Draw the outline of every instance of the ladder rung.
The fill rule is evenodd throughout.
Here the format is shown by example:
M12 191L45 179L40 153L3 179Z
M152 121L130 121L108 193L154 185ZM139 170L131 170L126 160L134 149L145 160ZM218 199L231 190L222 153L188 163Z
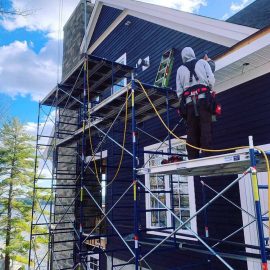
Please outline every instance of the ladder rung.
M258 185L258 188L261 189L268 189L268 185Z
M166 58L161 61L161 65L168 62L170 59L170 57L169 57L167 58Z
M262 221L268 221L269 219L269 217L262 217Z
M163 81L164 78L163 77L161 78L155 82L157 84Z
M167 67L164 68L159 71L158 70L158 74L165 74L166 70Z

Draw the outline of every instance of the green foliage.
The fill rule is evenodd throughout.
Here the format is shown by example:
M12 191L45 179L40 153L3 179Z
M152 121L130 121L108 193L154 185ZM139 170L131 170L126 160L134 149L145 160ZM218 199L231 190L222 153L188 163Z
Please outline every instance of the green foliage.
M0 130L0 214L0 237L6 244L0 248L0 252L12 259L17 260L19 257L21 262L27 261L29 246L29 235L31 226L32 210L34 176L35 162L35 153L34 138L27 134L19 120L15 118L4 124ZM40 192L36 197L40 199L48 200L48 194ZM46 243L46 239L40 238L36 243ZM37 211L41 211L40 207Z

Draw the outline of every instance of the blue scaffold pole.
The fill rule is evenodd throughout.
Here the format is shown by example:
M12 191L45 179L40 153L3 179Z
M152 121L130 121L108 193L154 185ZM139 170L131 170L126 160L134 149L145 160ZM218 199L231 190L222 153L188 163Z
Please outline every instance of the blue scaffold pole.
M139 215L138 207L138 203L137 198L138 200L137 191L138 193L137 178L137 171L136 173L137 165L137 158L136 160L137 152L137 138L136 133L137 135L136 126L135 105L135 84L134 75L133 71L131 75L132 83L131 81L132 87L131 92L132 108L132 136L133 156L133 174L132 172L133 178L133 187L134 207L134 233L135 253L135 270L139 270L139 239L138 218L138 213Z
M262 215L261 208L260 197L259 193L258 182L256 166L256 160L253 141L253 137L249 135L249 149L251 165L252 168L251 173L252 188L253 192L253 197L255 205L256 216L259 242L261 258L261 269L264 270L268 270L267 262L266 247L264 236L263 225Z

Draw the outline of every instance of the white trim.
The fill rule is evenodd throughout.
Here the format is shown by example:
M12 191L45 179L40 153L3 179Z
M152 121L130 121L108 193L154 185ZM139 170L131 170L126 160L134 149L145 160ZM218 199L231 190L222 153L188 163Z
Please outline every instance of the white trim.
M118 92L122 89L122 88L127 86L127 78L122 79L120 82L117 83L120 84L120 85L113 85L112 93L111 94ZM124 53L124 54L120 56L117 60L114 61L117 63L121 63L119 64L127 65L127 53ZM119 86L121 85L122 82L123 86Z
M127 53L124 53L124 54L120 56L116 61L115 59L115 62L125 65L127 65Z
M222 57L215 62L216 66L216 71L217 71L231 64L236 62L241 59L266 47L269 46L270 42L270 33L265 35L264 36L253 41L251 41L246 45L245 46L231 52L230 52L223 57Z
M270 60L269 58L269 62L256 68L252 69L237 76L230 78L215 86L215 91L218 93L228 90L234 87L257 78L270 72Z
M87 260L87 270L99 269L99 266L100 258L99 254L90 254L86 257L88 257ZM92 258L96 260L97 260L97 264L94 265L95 266L97 267L93 267L93 263L91 261L90 263L90 258Z
M216 81L215 90L218 92L222 92L226 90L230 89L236 86L259 77L270 72L270 58L269 54L270 50L270 35L269 30L265 32L259 32L255 35L242 42L241 42L229 51L220 57L219 56L215 62L216 64L216 73L215 71ZM247 62L249 65L245 67L242 65Z
M129 0L97 0L87 28L87 45L90 41L101 9L104 4L124 11L112 24L105 32L99 40L95 42L95 46L91 46L90 53L102 42L123 19L127 15L131 15L168 28L181 32L228 47L232 46L259 30L257 29L209 18L173 9L147 3ZM85 37L83 41L85 41Z
M102 156L102 159L105 158L107 158L108 154L108 152L109 151L105 150L104 151L96 153L95 158L95 160L97 160L101 159ZM92 156L86 156L86 162L90 162L88 161L92 159Z
M189 204L189 208L191 217L196 211L195 191L194 186L194 176L188 176L188 182ZM161 143L154 144L144 147L144 151L155 151L155 149L159 149L158 151L162 150L168 147L168 141L167 141L160 147ZM146 227L151 228L151 212L146 212ZM191 229L195 232L197 232L197 219L196 217L191 220ZM146 209L151 209L150 203L150 194L146 193L145 203ZM146 233L150 234L164 236L168 235L168 233L164 232L149 231ZM169 181L168 180L169 176L167 175L163 177L165 177L165 191L170 191ZM167 211L167 225L168 227L172 226L171 222L173 217ZM150 189L150 175L146 173L145 178L145 182L146 186ZM165 192L166 199L166 205L170 207L171 203L170 194ZM197 241L197 239L186 236L177 236L177 238ZM172 148L180 144L177 139L172 139L171 142ZM144 153L144 161L147 161L152 154ZM178 232L187 234L188 235L192 233L187 230L179 230ZM146 167L150 167L147 164ZM153 229L157 227L152 227ZM172 230L168 230L169 232Z
M102 7L102 5L96 4L95 4L94 8L90 17L89 23L88 23L86 31L87 34L86 35L85 34L80 48L80 52L83 53L85 48L85 41L88 49L88 46L92 37L94 30L100 14Z
M128 14L127 11L123 11L116 19L106 30L92 45L88 50L89 55L90 54L98 47L117 26L123 21ZM88 39L87 44L89 44L90 40L89 41ZM92 33L89 37L90 38L92 37ZM94 28L90 30L93 31L94 29ZM82 46L81 48L81 53L82 51Z

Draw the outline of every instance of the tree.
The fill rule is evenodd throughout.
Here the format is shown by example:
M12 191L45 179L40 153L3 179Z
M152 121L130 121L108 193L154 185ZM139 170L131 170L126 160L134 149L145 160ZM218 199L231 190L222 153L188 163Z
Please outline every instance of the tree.
M31 219L32 199L34 171L34 160L35 154L34 141L33 137L26 133L22 125L18 119L15 118L4 124L0 130L0 237L5 239L5 246L0 247L0 251L5 255L5 270L9 270L11 260L16 260L19 258L27 257L29 246L29 241L26 237L30 230Z

